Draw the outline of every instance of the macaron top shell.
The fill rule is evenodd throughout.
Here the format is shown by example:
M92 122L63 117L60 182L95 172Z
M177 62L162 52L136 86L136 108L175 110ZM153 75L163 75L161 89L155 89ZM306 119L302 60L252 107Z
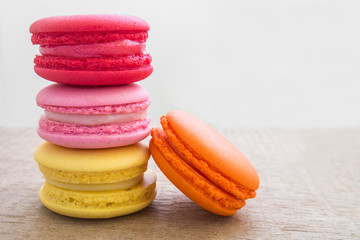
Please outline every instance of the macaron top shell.
M61 16L49 17L38 20L33 23L30 27L30 33L58 32L93 32L116 31L145 31L149 30L149 26L147 22L142 19L138 17L126 15L106 15L96 14L94 15L83 15Z
M185 112L177 110L175 110L168 113L166 117L171 128L174 133L195 156L199 156L221 172L226 174L226 176L250 189L255 190L259 187L259 178L255 169L248 159L229 141L214 129L210 126L197 118Z
M121 169L125 169L139 166L147 163L150 156L150 154L147 146L141 143L137 143L132 145L122 147L102 149L71 149L46 142L37 147L34 153L34 158L39 164L49 168L63 171L86 172L94 172L113 171Z
M86 107L97 106L116 105L139 102L148 100L149 94L147 90L141 86L136 84L130 84L118 86L86 87L88 86L72 86L61 84L53 84L46 87L37 94L36 100L38 105L64 106L65 107Z

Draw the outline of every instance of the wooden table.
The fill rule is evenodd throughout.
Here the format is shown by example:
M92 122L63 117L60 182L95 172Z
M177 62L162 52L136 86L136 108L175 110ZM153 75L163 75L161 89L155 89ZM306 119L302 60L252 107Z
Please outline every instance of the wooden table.
M155 200L149 207L135 214L106 220L88 220L65 217L52 212L42 206L38 198L38 190L44 181L32 156L33 149L42 141L36 134L35 129L0 128L0 201L2 206L0 210L0 239L187 239L356 239L360 239L360 129L307 129L303 130L281 129L225 129L221 132L226 136L247 155L258 171L261 182L256 198L248 201L246 206L232 217L223 217L214 215L203 210L192 202L171 184L157 168L152 159L149 167L157 172L158 180L157 184L158 194Z

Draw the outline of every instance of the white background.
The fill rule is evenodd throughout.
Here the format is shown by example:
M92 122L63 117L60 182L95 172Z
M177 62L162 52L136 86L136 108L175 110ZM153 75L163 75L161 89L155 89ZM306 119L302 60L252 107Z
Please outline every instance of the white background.
M153 1L89 0L85 1L65 0L58 1L40 0L30 1L0 1L0 127L15 127L20 126L35 127L42 111L35 103L35 97L38 91L51 83L35 75L33 68L33 59L38 47L31 45L28 29L32 22L40 18L59 15L102 13L128 14L138 16L146 20L151 26L147 47L153 58L154 72L150 77L140 82L150 93L152 101L149 113L153 120L152 125L158 125L160 116L172 109L182 109L194 114L213 125L223 127L360 127L360 1L319 1L311 0L287 1L196 1L192 0L172 1Z

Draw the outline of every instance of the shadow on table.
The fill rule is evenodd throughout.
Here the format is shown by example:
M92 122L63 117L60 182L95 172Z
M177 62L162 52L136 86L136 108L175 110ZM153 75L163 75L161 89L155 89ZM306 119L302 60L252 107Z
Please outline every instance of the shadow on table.
M52 212L41 205L37 205L36 214L34 221L33 220L31 226L32 237L39 237L47 239L62 239L66 238L75 239L170 239L204 239L208 238L213 239L218 237L225 238L238 237L242 235L252 235L251 231L252 219L246 208L243 209L233 216L229 217L224 217L215 215L204 210L184 196L180 196L172 201L163 201L163 199L156 199L151 205L139 212L125 216L109 219L80 219L63 216Z

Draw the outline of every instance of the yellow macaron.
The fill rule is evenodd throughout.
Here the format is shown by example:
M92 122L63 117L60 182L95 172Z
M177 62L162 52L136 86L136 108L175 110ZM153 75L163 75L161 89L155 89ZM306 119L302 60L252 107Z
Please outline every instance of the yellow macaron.
M156 177L154 173L148 171L144 174L147 169L147 165L150 154L147 146L141 143L137 143L129 146L115 148L101 149L70 149L46 142L37 147L34 153L34 158L37 162L40 170L43 174L46 181L40 191L40 199L47 208L61 214L74 217L85 218L108 218L132 213L141 210L151 203L156 194Z

